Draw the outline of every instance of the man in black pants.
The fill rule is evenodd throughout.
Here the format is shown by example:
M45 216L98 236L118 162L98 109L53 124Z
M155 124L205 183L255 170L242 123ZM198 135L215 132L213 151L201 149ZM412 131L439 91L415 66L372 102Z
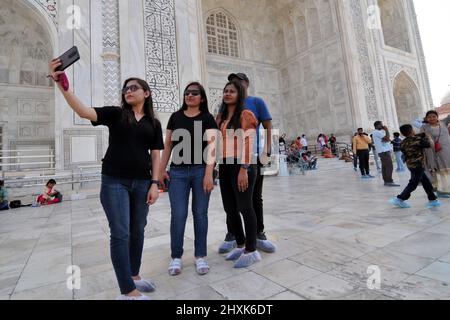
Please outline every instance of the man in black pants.
M263 201L262 196L264 176L260 173L263 165L261 160L271 156L271 142L272 118L266 104L261 98L248 96L248 88L250 84L249 78L244 73L238 73L234 74L229 74L228 81L239 80L245 88L246 92L245 107L249 110L253 112L259 122L266 131L265 145L262 154L260 151L260 147L259 129L257 133L257 144L255 153L258 153L257 160L257 175L253 193L253 206L256 214L257 222L257 248L262 251L269 253L275 252L276 248L274 244L267 239L264 230L265 227L263 221ZM224 241L219 248L219 253L226 253L232 250L236 247L236 243L234 235L230 231L230 222L227 220L227 229L228 231ZM220 118L220 110L217 117Z
M371 138L366 134L365 134L363 129L359 127L357 135L353 139L353 153L357 155L359 160L361 175L362 179L374 178L374 176L370 175L369 161Z

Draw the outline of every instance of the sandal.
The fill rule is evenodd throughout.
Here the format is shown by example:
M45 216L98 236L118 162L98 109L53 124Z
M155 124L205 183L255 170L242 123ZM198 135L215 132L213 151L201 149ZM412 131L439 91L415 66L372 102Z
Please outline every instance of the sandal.
M171 276L175 276L180 274L182 269L182 260L178 258L176 258L172 260L169 266L168 271Z
M210 269L210 268L206 260L207 259L202 258L200 258L195 261L196 266L196 270L199 275L204 275L208 273Z

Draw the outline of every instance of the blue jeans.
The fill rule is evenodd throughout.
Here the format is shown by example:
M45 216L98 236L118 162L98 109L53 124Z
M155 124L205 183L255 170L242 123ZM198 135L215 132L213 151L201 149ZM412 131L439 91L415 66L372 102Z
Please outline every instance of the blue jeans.
M373 150L374 159L376 166L377 170L381 170L380 160L377 152L375 151L377 150Z
M397 166L397 171L404 171L405 169L402 158L402 152L400 151L394 152L395 154L395 155Z
M9 201L5 200L1 202L0 203L0 210L9 210L9 207L8 202Z
M183 251L185 227L188 214L188 209L190 192L192 189L192 207L194 227L195 243L195 257L207 257L208 210L210 195L203 190L203 181L206 167L203 165L191 165L183 167L171 167L169 174L170 178L169 191L169 195L171 207L171 224L170 228L171 240L171 256L173 259L182 257Z
M138 276L141 264L141 260L144 242L144 230L147 223L147 218L149 207L147 203L147 196L150 186L150 180L138 180L119 178L103 175L101 184L100 199L108 220L110 229L110 244L111 258L119 285L122 294L127 294L136 289L132 276Z

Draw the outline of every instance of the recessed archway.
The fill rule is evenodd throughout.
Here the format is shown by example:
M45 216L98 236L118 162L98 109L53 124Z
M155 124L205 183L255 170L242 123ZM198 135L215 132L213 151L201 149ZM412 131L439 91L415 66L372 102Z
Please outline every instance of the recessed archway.
M407 72L401 71L397 76L394 81L394 96L398 119L399 125L408 124L412 123L413 120L423 117L423 111L422 104L418 88L414 82L406 73Z
M34 149L48 150L47 154L54 150L55 144L55 97L53 84L46 76L48 72L48 62L54 54L53 50L54 46L51 28L46 24L46 20L30 1L3 0L0 12L0 27L2 31L0 38L0 103L3 107L0 116L0 121L3 125L3 150ZM44 162L41 158L35 162Z

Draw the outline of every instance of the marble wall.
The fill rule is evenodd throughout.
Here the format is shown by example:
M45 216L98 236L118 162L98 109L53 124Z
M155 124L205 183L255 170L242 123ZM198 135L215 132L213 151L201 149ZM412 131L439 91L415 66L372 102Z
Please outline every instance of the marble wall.
M0 123L3 133L3 149L31 144L48 145L55 150L57 169L64 170L87 164L100 163L108 143L107 129L92 128L88 122L78 118L67 105L62 97L45 77L48 59L77 44L82 59L67 71L72 87L85 104L92 106L117 105L120 99L120 89L125 78L136 76L146 79L153 90L155 106L164 127L172 111L179 109L184 88L190 81L200 81L207 87L212 112L217 111L228 73L245 71L251 80L250 94L262 97L268 104L274 118L274 126L292 137L305 133L311 138L322 132L348 139L355 127L372 128L373 121L381 119L394 129L408 118L418 115L431 105L431 96L424 56L412 0L278 0L131 0L127 1L113 0L4 0L0 9L0 26L8 32L0 34ZM208 16L222 13L233 25L232 33L216 35L218 46L228 36L237 56L229 56L209 51L206 24ZM379 4L381 9L380 27L370 27L370 7ZM391 22L399 14L402 18L397 29Z
M14 149L19 145L23 148L38 146L54 149L55 114L53 87L47 76L47 64L52 54L51 36L43 26L39 16L22 3L10 0L4 0L0 9L0 29L2 30L0 38L0 123L2 123L2 145L5 150Z
M274 126L287 133L291 137L306 133L311 136L324 132L333 132L338 134L345 131L352 122L347 80L342 51L342 47L337 28L333 1L263 1L253 0L244 2L234 1L203 0L204 19L220 10L236 21L239 29L241 55L237 59L213 54L207 54L208 86L214 90L214 96L223 87L228 73L241 71L246 72L252 81L250 93L263 97L268 103L274 118Z

